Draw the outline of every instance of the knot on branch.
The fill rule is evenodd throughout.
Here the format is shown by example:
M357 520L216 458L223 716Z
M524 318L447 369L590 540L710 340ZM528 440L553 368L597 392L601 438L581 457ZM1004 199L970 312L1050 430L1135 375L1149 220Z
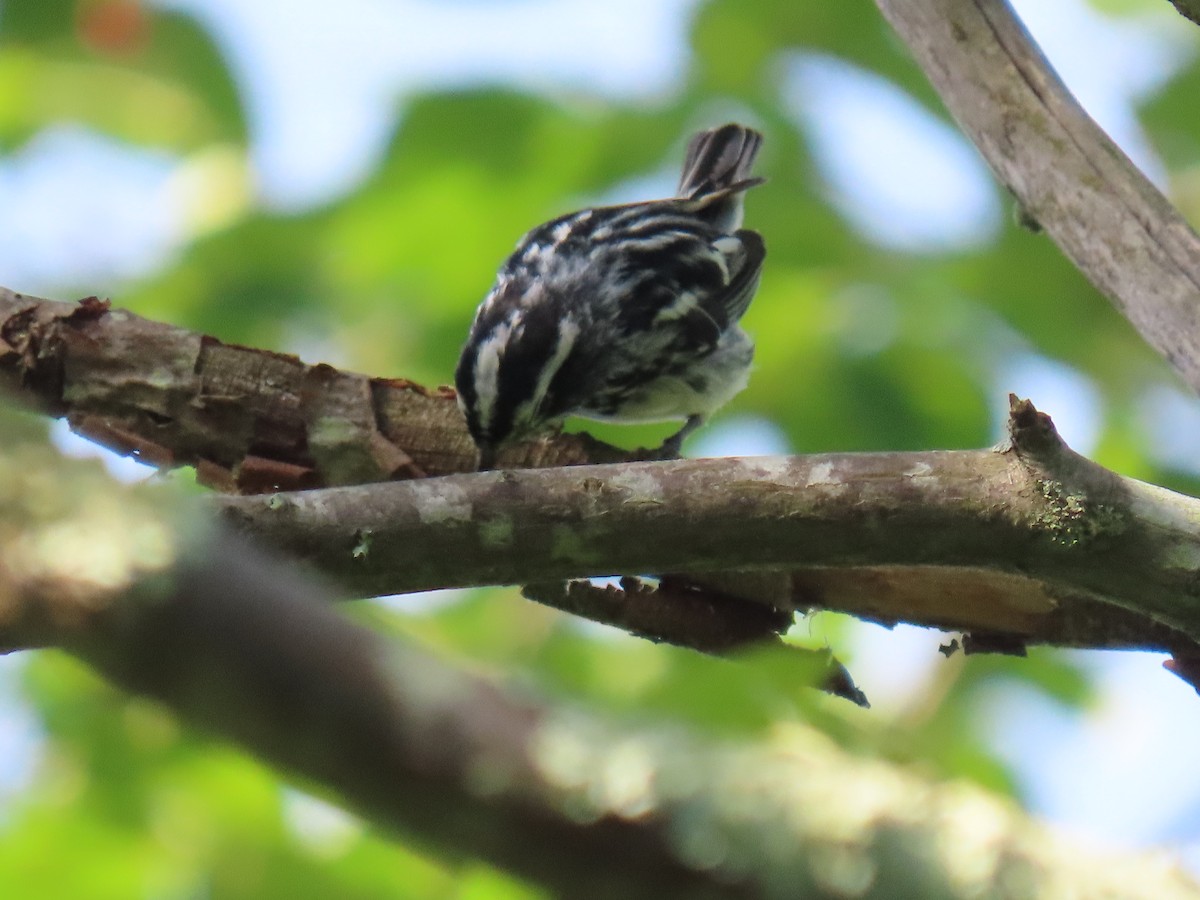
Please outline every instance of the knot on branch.
M1008 429L1011 448L1021 455L1039 458L1048 458L1058 454L1067 448L1057 431L1050 416L1036 409L1030 400L1018 398L1016 394L1010 393Z

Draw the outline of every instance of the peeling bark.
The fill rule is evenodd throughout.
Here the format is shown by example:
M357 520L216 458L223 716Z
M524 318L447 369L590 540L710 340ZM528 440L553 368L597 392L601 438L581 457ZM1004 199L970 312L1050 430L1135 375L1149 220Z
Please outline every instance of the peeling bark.
M473 471L477 455L450 388L428 389L404 379L375 378L304 363L294 356L223 343L215 338L145 319L93 298L71 304L29 297L0 288L0 381L55 416L66 417L74 431L113 450L158 467L195 465L200 481L218 491L248 493L383 481ZM582 435L561 435L508 448L500 456L503 465L529 467L617 461L632 456Z

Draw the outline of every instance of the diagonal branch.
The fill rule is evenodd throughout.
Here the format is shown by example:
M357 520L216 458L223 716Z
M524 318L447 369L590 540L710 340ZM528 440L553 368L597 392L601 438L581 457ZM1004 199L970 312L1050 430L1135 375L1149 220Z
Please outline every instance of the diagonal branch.
M1200 24L1200 0L1170 0L1180 14L1196 24Z
M987 160L998 178L1092 283L1110 299L1150 345L1160 353L1194 390L1200 391L1200 236L1086 113L1062 83L1005 0L876 0L880 10L906 43L957 122Z

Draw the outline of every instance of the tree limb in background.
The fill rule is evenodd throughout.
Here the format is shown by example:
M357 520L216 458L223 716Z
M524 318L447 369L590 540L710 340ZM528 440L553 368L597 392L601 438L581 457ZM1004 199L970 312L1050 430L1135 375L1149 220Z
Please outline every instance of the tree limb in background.
M993 450L688 460L553 470L505 471L409 482L218 500L230 523L326 571L358 593L375 595L456 586L522 583L611 574L681 572L709 585L729 596L789 609L832 608L871 618L1006 635L1031 641L1081 646L1138 646L1192 652L1200 639L1200 501L1108 472L1065 447L1047 417L1014 398L1009 446Z
M538 700L454 669L404 640L389 642L336 614L324 590L300 577L294 564L273 560L212 527L195 504L160 487L132 489L115 485L93 464L64 461L49 450L31 420L0 409L0 474L25 476L0 479L0 644L54 644L72 651L120 686L157 699L193 726L235 741L249 752L321 789L374 822L453 859L483 858L561 895L578 898L906 896L977 897L999 884L1018 884L1032 893L1067 886L1079 896L1141 898L1192 897L1196 888L1178 869L1149 858L1089 854L974 787L933 784L890 764L853 757L804 724L781 725L761 744L717 742L678 729L632 728Z
M1122 313L1195 391L1200 391L1200 238L1176 210L1083 110L1057 76L1005 0L875 0L881 11L907 44L954 118L1022 206L1098 289L1108 296Z
M1200 24L1200 0L1169 0L1180 14L1196 24Z

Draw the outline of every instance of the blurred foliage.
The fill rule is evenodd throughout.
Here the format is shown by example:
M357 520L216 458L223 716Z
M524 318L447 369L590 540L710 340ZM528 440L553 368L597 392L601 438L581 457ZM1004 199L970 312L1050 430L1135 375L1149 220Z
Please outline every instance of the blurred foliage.
M905 253L876 246L838 215L821 180L811 137L789 110L779 71L795 52L827 53L889 79L942 120L945 110L871 5L755 0L699 1L690 26L692 53L677 91L650 104L544 97L496 86L420 95L397 109L394 135L366 181L324 207L284 216L240 193L250 147L244 98L212 35L185 14L127 0L5 0L0 6L0 152L13 151L54 123L72 121L125 142L170 151L198 178L196 220L189 243L147 278L124 286L116 301L141 313L241 342L287 350L373 374L447 383L472 311L517 237L538 221L607 196L635 179L658 178L668 189L689 131L733 114L759 124L768 135L760 169L770 182L749 200L749 221L769 242L769 264L745 325L761 339L754 379L729 412L762 416L780 428L796 451L975 447L993 442L1006 404L996 373L1012 351L1032 351L1068 365L1094 383L1104 403L1097 459L1127 474L1197 493L1200 479L1156 461L1140 413L1148 390L1176 384L1167 369L1047 239L1006 223L991 243L966 251ZM115 692L61 654L42 653L25 667L25 685L46 737L35 778L0 816L0 879L6 897L537 897L537 891L478 864L455 869L388 840L296 793L251 760L182 729L159 708ZM854 709L802 688L811 675L777 652L732 664L587 627L501 591L472 591L408 616L378 605L354 611L381 629L413 634L465 665L619 716L683 722L717 735L750 738L791 719L813 722L856 750L1017 793L1018 787L980 735L977 706L998 683L1034 689L1071 709L1086 705L1092 692L1080 668L1060 654L940 661L921 703L888 716ZM1194 122L1200 60L1196 55L1139 111L1186 212L1200 219L1200 131ZM1104 0L1117 13L1143 12L1161 0ZM824 633L835 645L854 628L829 615ZM644 435L608 428L602 436L639 443Z
M177 149L195 148L218 139L245 141L245 124L234 81L209 35L195 21L176 13L147 9L134 0L29 0L3 3L0 16L0 147L19 143L50 123L68 119L132 142Z

